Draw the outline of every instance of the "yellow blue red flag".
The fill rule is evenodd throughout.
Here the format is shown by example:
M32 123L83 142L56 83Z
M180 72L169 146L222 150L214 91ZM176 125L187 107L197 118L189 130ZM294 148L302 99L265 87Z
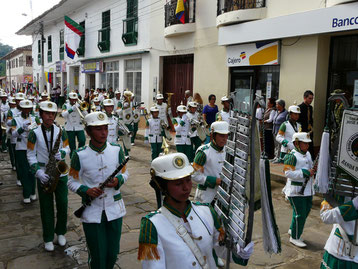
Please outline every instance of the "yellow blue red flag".
M178 0L177 3L176 9L176 13L175 14L177 18L181 23L185 24L185 9L184 5L186 1L187 0Z

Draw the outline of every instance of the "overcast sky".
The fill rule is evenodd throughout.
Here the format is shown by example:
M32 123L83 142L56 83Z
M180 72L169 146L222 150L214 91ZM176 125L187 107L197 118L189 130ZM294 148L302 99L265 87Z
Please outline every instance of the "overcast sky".
M32 40L31 36L19 36L14 33L19 30L34 18L35 18L61 1L59 0L8 0L6 1L2 1L1 9L0 22L0 41L1 43L13 46L15 48L23 46L32 44ZM31 12L31 8L30 7L32 1L32 15Z

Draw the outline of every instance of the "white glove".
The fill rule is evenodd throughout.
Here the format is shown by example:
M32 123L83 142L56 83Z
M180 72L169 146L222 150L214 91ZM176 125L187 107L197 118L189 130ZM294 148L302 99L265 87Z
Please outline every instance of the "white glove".
M356 197L352 200L352 202L356 210L358 210L358 196Z
M254 250L254 243L252 240L245 248L241 248L238 243L237 246L237 255L241 257L243 259L248 260L252 254Z
M74 111L76 111L77 107L77 103L73 105L71 109Z
M62 160L61 153L59 150L55 155L56 156L54 156L57 161L58 161Z
M30 124L29 120L25 120L23 123L22 128L26 131L30 130L29 129Z
M49 181L50 177L46 174L45 174L44 170L40 169L38 170L37 171L35 175L40 181L42 184L46 184Z

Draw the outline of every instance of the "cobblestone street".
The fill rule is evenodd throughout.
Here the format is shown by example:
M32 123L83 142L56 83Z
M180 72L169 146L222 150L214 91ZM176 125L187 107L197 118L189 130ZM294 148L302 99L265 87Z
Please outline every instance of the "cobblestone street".
M80 199L78 195L69 193L68 230L66 237L68 241L66 247L60 247L56 244L54 253L45 252L43 246L39 204L38 200L30 205L22 204L21 188L16 186L16 173L12 171L7 154L1 153L0 158L0 180L3 184L0 188L0 268L14 269L81 268L87 268L87 253L85 247L85 239L80 221L71 213L80 206ZM319 218L319 205L321 198L315 198L313 208L307 222L303 236L308 245L307 249L299 249L290 244L287 232L291 218L292 211L289 203L285 201L281 193L283 183L274 180L272 188L276 217L280 229L282 244L282 254L269 256L263 252L262 243L261 215L260 211L256 212L254 230L255 250L247 268L318 268L322 257L324 244L329 234L331 226L323 225ZM118 261L121 267L131 269L140 268L140 264L137 260L138 237L141 217L155 209L155 197L154 192L148 183L149 179L150 153L149 146L145 145L138 139L131 152L131 159L128 165L130 176L128 181L121 189L128 214L124 218L124 222L121 243L121 250ZM236 264L230 268L240 268ZM65 249L71 254L66 256Z

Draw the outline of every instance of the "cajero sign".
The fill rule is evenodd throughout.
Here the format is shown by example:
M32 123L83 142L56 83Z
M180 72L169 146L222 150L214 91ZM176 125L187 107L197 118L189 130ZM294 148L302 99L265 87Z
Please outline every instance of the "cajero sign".
M340 133L341 134L339 146L338 157L338 166L353 177L358 180L358 111L345 110L342 118L342 123Z

